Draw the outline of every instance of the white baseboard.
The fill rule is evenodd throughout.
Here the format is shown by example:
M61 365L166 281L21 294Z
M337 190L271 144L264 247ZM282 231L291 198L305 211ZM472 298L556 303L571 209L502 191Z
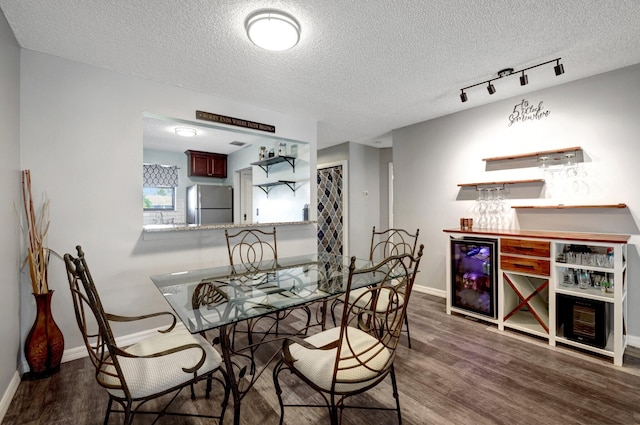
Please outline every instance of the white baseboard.
M166 326L155 328L128 335L122 336L115 339L118 346L125 347L134 344L157 333L158 330L162 329L166 329ZM68 348L64 350L61 362L64 363L86 357L89 355L85 346ZM22 375L30 370L25 360L23 360L20 366L20 375ZM175 328L177 330L185 327L182 323L178 322Z
M630 346L637 347L635 348L640 348L640 337L638 336L634 336L628 335L627 345Z
M446 296L446 291L444 290L440 290L432 288L425 286L415 284L413 287L413 290L430 295L436 296L441 298L445 298Z
M13 377L10 382L5 392L0 400L0 422L1 424L7 412L13 398L16 392L21 381L21 377L20 373L16 370Z

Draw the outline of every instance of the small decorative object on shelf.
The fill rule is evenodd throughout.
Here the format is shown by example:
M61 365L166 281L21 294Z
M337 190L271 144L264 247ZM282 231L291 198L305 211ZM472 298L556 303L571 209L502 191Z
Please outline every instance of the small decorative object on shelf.
M473 226L473 218L461 218L460 221L461 230L472 230Z
M286 156L286 143L284 142L280 142L279 145L278 152L278 156Z

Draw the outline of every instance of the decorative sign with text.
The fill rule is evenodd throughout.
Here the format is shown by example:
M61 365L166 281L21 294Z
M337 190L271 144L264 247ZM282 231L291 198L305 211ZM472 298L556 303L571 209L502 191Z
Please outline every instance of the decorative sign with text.
M196 110L196 119L205 120L218 123L232 125L246 128L274 133L276 132L275 126L266 124L259 123L237 118Z
M524 98L521 103L515 105L513 111L508 118L509 122L508 126L521 122L539 120L550 115L550 111L544 109L542 100L537 105L531 104Z

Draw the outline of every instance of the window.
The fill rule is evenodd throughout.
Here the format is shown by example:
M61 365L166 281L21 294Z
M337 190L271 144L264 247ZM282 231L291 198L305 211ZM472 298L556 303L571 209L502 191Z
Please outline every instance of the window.
M147 211L158 210L175 210L175 188L171 187L143 187L143 210Z
M178 166L168 166L156 164L143 164L143 211L150 211L175 210L176 206L176 188L178 185Z

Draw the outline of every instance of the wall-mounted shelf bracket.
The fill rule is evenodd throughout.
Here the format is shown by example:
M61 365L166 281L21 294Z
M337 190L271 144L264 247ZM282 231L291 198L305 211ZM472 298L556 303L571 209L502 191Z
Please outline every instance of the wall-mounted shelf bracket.
M279 181L255 185L255 187L259 187L260 189L264 191L268 198L269 193L273 187L285 185L286 186L294 192L294 197L295 195L295 186L296 182L295 181L291 181L279 180Z
M286 156L277 156L269 158L263 160L251 163L250 165L258 166L263 169L268 177L270 167L275 164L283 162L287 162L292 168L295 174L295 163L296 157Z

